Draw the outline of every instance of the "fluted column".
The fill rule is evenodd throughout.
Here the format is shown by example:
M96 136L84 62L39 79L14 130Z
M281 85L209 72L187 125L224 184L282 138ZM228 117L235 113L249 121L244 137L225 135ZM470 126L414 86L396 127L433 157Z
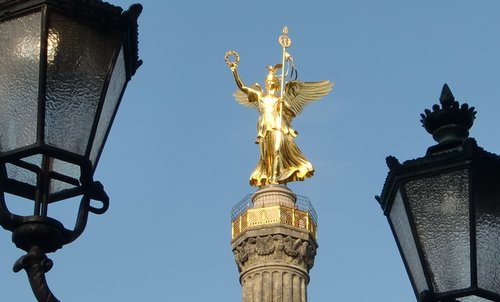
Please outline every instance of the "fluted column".
M271 270L267 269L262 269L253 271L246 274L242 280L243 295L242 302L249 302L260 301L265 302L280 302L284 301L303 302L307 301L307 281L305 277L302 273L292 273L285 269L277 267Z
M232 240L232 246L237 266L240 272L240 282L242 286L242 302L307 302L307 285L309 281L309 270L313 267L316 251L318 246L311 228L306 228L301 224L289 224L289 220L268 218L267 220L263 218L264 223L250 226L242 230L237 237ZM262 216L266 216L266 208L274 208L268 213L274 213L276 206L283 207L285 214L289 210L294 208L296 197L286 186L269 186L262 188L254 194L252 199L254 204L254 211L262 210Z

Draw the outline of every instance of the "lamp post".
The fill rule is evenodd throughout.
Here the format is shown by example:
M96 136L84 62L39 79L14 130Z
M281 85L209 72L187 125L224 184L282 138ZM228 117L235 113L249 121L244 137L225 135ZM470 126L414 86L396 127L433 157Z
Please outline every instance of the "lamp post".
M46 284L44 275L53 265L46 255L75 240L83 231L86 225L88 213L101 214L107 211L109 200L101 184L93 180L93 175L126 86L142 62L138 58L137 19L143 8L138 4L132 5L128 11L99 0L0 0L0 93L0 226L12 232L12 239L16 246L28 252L14 264L14 271L26 270L34 293L38 301L57 301ZM49 205L76 196L82 196L74 228L69 229L56 219L50 216ZM13 213L7 208L6 199L8 195L19 196L33 203L33 215L23 216ZM100 208L90 204L91 199L100 202Z
M456 102L448 86L444 84L440 100L441 105L434 105L432 110L425 110L421 120L426 130L433 135L438 144L429 148L424 157L407 161L400 164L396 158L391 156L386 159L390 170L381 197L377 197L387 218L396 241L418 301L422 302L443 301L477 302L500 301L500 157L486 151L479 147L474 139L468 137L476 113L473 107Z

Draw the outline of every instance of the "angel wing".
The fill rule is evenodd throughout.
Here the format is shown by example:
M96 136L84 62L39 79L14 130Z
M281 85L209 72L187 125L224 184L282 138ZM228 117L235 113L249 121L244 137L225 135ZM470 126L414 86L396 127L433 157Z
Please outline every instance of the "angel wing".
M238 89L233 93L233 97L234 95L236 101L242 105L247 106L245 107L253 108L258 110L258 99L252 100L251 99L253 96L251 91L249 95ZM250 88L255 91L263 92L261 91L263 91L259 84L258 83L254 83Z
M285 86L284 93L285 108L288 108L287 112L291 114L293 118L294 117L300 114L303 110L304 106L326 95L331 91L334 84L327 80L323 81L315 82L291 81L287 82Z

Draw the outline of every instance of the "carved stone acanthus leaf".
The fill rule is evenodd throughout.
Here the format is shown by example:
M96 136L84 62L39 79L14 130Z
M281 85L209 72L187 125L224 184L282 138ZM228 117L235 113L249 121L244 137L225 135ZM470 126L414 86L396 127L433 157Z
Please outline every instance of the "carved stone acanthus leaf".
M274 240L271 235L266 236L268 237L257 237L256 240L256 251L258 255L268 255L274 252L275 248L274 244Z
M269 235L262 237L251 237L244 241L233 250L234 256L240 272L255 265L280 262L299 266L308 271L313 267L316 253L316 247L306 240L294 238L290 236L276 235Z
M300 255L300 249L301 241L300 239L296 239L294 242L293 239L291 237L287 236L284 241L284 250L286 254L292 257L296 257Z
M235 258L235 260L238 266L239 267L248 260L248 255L245 251L243 247L240 245L241 246L237 246L235 250L233 251Z

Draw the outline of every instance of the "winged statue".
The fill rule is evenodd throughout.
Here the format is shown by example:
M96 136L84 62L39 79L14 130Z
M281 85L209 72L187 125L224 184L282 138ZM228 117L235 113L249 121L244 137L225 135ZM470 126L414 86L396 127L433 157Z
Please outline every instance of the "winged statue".
M237 68L239 61L239 55L233 51L226 53L226 61L232 72L238 89L233 95L239 104L258 110L260 114L257 124L257 137L255 143L260 146L260 157L256 167L250 177L250 185L258 187L275 184L284 184L294 181L301 181L312 176L314 172L313 165L305 157L294 141L299 132L292 128L292 120L301 113L306 105L327 95L333 87L333 83L327 80L315 82L305 82L296 79L285 81L285 73L283 66L292 60L280 38L280 42L283 47L283 63L267 67L268 73L264 81L265 90L257 83L247 87L240 78ZM232 55L237 59L233 62L227 58ZM276 73L281 69L281 80Z

